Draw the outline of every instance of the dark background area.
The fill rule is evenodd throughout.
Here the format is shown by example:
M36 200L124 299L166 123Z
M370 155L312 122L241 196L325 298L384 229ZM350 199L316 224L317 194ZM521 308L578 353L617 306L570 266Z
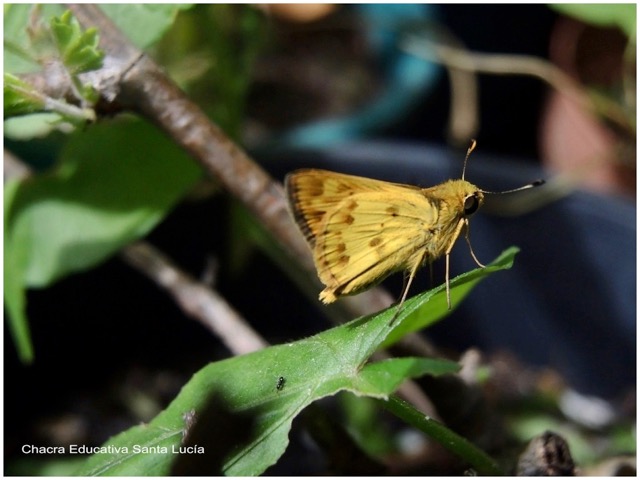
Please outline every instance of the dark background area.
M471 50L486 53L496 53L532 55L544 58L548 57L549 35L557 15L545 5L471 5L449 5L441 5L441 21ZM479 95L480 129L478 136L481 151L511 155L517 158L528 158L532 160L538 157L537 133L539 117L546 94L546 87L538 80L523 76L509 76L479 75ZM399 139L433 142L437 144L445 144L444 126L448 117L450 96L448 79L443 75L439 80L434 93L409 114L406 120L388 131L386 136Z

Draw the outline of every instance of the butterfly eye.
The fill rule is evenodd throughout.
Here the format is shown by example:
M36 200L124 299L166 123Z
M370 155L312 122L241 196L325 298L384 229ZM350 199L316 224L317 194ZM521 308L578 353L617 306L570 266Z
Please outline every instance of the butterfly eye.
M465 216L469 216L476 212L479 207L479 200L476 194L473 194L466 197L464 201L464 212Z

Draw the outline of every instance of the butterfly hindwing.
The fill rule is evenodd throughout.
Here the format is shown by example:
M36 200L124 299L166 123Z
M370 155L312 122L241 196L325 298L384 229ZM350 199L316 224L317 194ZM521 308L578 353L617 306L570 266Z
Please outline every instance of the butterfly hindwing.
M426 197L417 189L405 189L400 186L391 185L386 188L393 191L358 193L341 202L326 213L319 227L320 231L313 252L319 277L327 287L320 297L329 304L336 296L356 293L376 284L395 271L409 269L417 262L422 262L432 235L432 228L437 218L437 211ZM403 189L400 193L394 189Z

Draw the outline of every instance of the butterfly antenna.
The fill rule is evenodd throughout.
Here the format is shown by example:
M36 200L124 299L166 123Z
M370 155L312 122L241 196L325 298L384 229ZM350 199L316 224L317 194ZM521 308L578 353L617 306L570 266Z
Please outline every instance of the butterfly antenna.
M485 194L491 194L496 195L512 193L521 191L540 186L546 183L542 178L533 182L523 186L517 188L504 191L496 192L481 190L480 191Z
M472 138L471 143L471 144L468 149L465 158L463 168L462 176L462 180L464 180L467 162L470 155L475 148L477 144L476 140Z
M499 192L495 192L480 190L483 194L504 194L517 192L540 186L544 184L545 182L542 178L533 182L523 186L517 188ZM464 180L466 169L467 163L471 153L473 152L476 147L477 143L476 139L472 139L464 160L462 176L462 180Z

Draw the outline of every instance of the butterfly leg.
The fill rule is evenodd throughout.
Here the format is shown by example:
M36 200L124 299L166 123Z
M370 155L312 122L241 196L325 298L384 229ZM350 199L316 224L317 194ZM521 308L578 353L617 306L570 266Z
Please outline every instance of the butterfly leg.
M479 267L483 268L487 267L479 261L476 256L472 248L470 241L470 229L469 225L468 220L465 219L465 239L469 247L471 255L474 260Z
M402 295L397 307L396 311L389 324L391 326L395 321L407 296L409 290L413 280L416 275L417 271L422 264L426 251L421 255L419 256L410 271L409 277L406 281L404 286Z
M417 260L412 268L406 285L403 292L399 305L402 305L405 300L413 280L416 275L417 271L422 264L424 256L424 252L422 255L417 258Z
M458 223L454 232L452 239L445 252L445 263L446 265L445 274L446 292L448 309L451 310L450 285L449 277L450 265L450 254L457 239L460 234L463 227L468 224L468 220L464 218L461 218Z

